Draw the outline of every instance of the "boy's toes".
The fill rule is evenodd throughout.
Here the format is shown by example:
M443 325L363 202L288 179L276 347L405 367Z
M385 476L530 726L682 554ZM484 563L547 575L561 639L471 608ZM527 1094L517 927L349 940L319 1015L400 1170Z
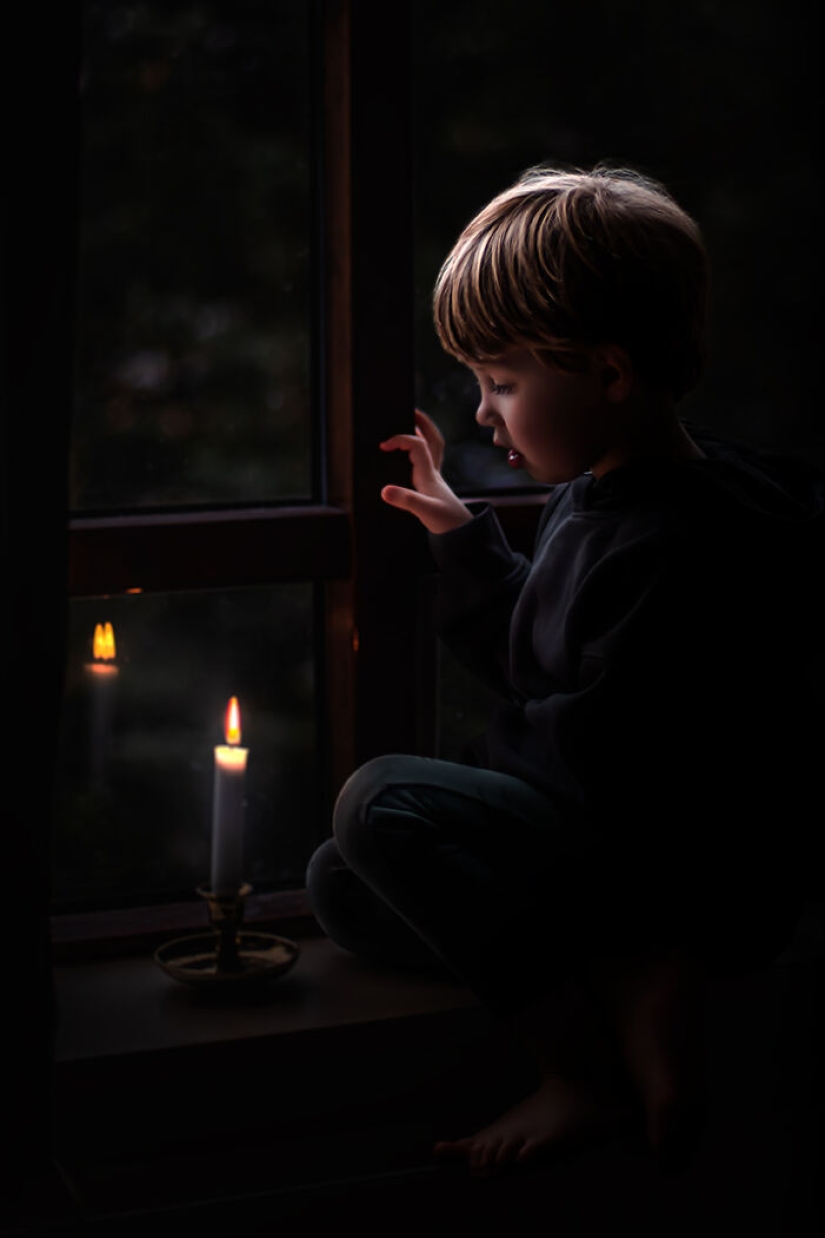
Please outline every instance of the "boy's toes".
M503 1139L499 1145L495 1159L496 1168L502 1168L518 1159L519 1153L524 1141L519 1137L513 1135L512 1137Z
M482 1176L486 1176L494 1172L496 1167L496 1157L498 1149L498 1142L485 1140L476 1144L471 1150L469 1164L473 1172Z
M434 1146L433 1151L436 1156L452 1159L466 1159L469 1154L472 1141L468 1138L464 1138L457 1140L446 1140L437 1142Z
M537 1153L541 1146L537 1141L528 1139L523 1142L517 1153L516 1158L517 1163L521 1165L527 1164Z

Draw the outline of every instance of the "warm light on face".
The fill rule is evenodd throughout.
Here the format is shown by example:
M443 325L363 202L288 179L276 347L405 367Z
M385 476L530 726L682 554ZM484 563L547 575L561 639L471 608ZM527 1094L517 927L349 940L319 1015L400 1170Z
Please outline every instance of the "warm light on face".
M108 622L104 625L98 623L95 627L93 639L93 657L97 660L109 661L114 659L116 655L116 647L112 624Z
M241 739L241 728L239 707L237 698L233 696L230 700L227 707L225 719L225 735L227 744L236 745L240 743Z

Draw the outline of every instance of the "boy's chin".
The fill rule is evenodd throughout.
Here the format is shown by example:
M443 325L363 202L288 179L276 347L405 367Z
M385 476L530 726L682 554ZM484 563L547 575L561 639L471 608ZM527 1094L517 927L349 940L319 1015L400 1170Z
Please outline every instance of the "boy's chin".
M531 469L529 465L525 464L523 469L534 483L542 485L553 486L575 481L580 474L561 469L547 470L538 469L538 470Z

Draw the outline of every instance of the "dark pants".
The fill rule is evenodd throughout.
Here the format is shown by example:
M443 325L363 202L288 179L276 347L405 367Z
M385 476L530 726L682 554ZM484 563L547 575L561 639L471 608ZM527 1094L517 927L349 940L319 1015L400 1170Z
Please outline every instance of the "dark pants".
M705 879L680 880L676 865L653 859L633 836L633 821L610 821L604 834L567 820L542 793L514 777L473 766L413 756L381 756L354 772L342 790L333 813L333 835L312 857L307 870L308 895L319 926L338 944L365 959L397 967L449 975L474 991L490 1008L504 1015L540 998L597 959L657 954L673 949L700 957L711 973L730 974L760 966L777 952L778 929L740 901L742 883L716 869Z
M621 938L627 943L644 928L637 899L632 899L597 833L565 824L552 803L536 789L509 775L450 762L410 756L382 756L369 762L350 776L337 801L333 821L334 836L314 853L307 870L307 890L319 926L338 944L365 959L409 969L452 975L496 1011L509 1012L549 991L595 955L604 955Z

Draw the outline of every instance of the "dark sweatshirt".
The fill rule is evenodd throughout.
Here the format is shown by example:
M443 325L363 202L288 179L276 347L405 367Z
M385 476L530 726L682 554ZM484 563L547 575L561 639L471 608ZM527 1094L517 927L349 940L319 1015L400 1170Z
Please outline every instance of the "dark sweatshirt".
M795 881L805 869L810 820L803 820L813 761L818 760L819 712L812 716L819 632L818 574L822 504L815 477L776 465L691 427L708 458L692 462L628 464L597 480L588 474L552 489L541 517L532 563L511 551L492 508L480 504L471 523L429 540L440 572L439 633L461 661L497 690L503 700L491 719L486 739L488 767L518 776L543 790L572 828L583 820L600 835L614 863L680 873L686 886L739 879L753 883Z

